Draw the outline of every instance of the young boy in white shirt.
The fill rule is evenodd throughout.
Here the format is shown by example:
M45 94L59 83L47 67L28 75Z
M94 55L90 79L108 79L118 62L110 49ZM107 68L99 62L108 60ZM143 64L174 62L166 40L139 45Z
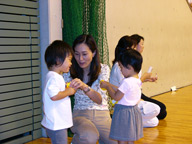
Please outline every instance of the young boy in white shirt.
M66 85L64 80L62 74L68 72L72 64L71 62L72 58L72 48L66 43L60 40L56 40L47 47L45 54L45 60L47 67L49 71L46 76L45 85L43 93L43 106L44 114L43 119L41 123L45 128L48 136L50 137L53 144L68 144L68 142L67 129L73 125L72 119L71 102L69 96L74 94L76 92L76 88L72 86L71 86L67 88L64 86Z

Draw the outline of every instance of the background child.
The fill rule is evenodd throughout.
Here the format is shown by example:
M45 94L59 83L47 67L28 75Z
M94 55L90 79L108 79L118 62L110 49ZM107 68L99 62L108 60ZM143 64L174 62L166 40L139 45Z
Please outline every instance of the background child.
M117 140L119 144L132 143L137 140L141 138L143 135L143 131L142 118L141 113L137 105L137 104L140 100L141 96L141 81L138 76L139 71L141 70L142 62L143 60L141 55L138 51L131 49L127 49L120 55L119 59L119 63L122 73L125 77L121 83L119 88L116 87L118 86L113 85L108 82L101 82L101 87L107 89L111 97L118 102L115 106L115 107L112 119L111 129L110 134L110 138Z
M66 43L62 41L58 40L57 40L50 44L47 48L45 54L45 61L49 71L46 76L45 87L44 86L43 99L43 105L44 115L43 119L41 123L45 128L48 136L50 137L53 144L66 144L68 143L67 132L67 128L71 127L73 125L72 121L71 102L69 96L69 95L73 95L76 91L75 88L69 87L70 88L65 88L65 82L62 75L63 73L67 73L71 67L72 51L71 47Z

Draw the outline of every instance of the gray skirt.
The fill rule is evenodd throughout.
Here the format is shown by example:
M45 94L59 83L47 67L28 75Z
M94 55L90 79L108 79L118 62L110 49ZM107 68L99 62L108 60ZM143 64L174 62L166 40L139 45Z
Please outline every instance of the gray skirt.
M140 111L137 105L133 106L128 106L117 104L116 103L114 110L113 117L112 115L112 120L111 129L109 137L116 140L123 141L135 141L143 137L143 131L142 116Z

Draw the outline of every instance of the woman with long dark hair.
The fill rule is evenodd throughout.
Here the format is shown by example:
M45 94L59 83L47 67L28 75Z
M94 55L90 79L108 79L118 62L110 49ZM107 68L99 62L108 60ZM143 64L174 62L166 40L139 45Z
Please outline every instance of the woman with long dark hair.
M110 71L108 65L102 64L100 62L99 54L96 43L93 37L89 35L84 34L79 36L74 40L73 47L74 56L72 60L72 64L70 74L64 75L65 81L71 81L71 85L81 87L76 92L74 97L75 101L73 112L73 126L71 129L74 134L72 142L74 144L95 144L99 140L100 143L109 144L117 144L117 142L109 138L109 135L111 123L111 119L108 107L108 95L106 94L106 90L102 90L100 87L100 81L102 80L109 81L109 77Z

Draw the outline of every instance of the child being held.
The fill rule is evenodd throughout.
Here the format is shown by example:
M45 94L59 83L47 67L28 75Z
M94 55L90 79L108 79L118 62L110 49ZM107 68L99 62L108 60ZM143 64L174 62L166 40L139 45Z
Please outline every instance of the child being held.
M73 125L72 118L71 106L71 102L69 96L74 94L75 93L77 88L71 86L67 88L65 88L65 82L63 78L62 74L68 72L72 64L71 62L72 58L72 48L66 43L60 40L56 40L51 44L47 47L45 54L45 60L47 67L49 71L46 76L45 85L43 93L43 106L44 114L43 119L41 123L45 128L48 136L50 137L53 144L68 144L67 129Z
M109 137L118 141L119 144L124 143L132 144L135 141L143 137L143 133L142 116L140 111L137 105L141 98L141 85L142 83L138 76L138 74L141 69L143 60L141 55L138 51L131 49L126 49L119 57L119 62L118 62L121 69L121 71L125 78L124 78L119 87L119 89L117 86L113 85L108 82L104 81L102 81L100 85L102 89L103 88L107 89L108 92L111 97L118 102L115 106L113 115L112 120L110 135Z

